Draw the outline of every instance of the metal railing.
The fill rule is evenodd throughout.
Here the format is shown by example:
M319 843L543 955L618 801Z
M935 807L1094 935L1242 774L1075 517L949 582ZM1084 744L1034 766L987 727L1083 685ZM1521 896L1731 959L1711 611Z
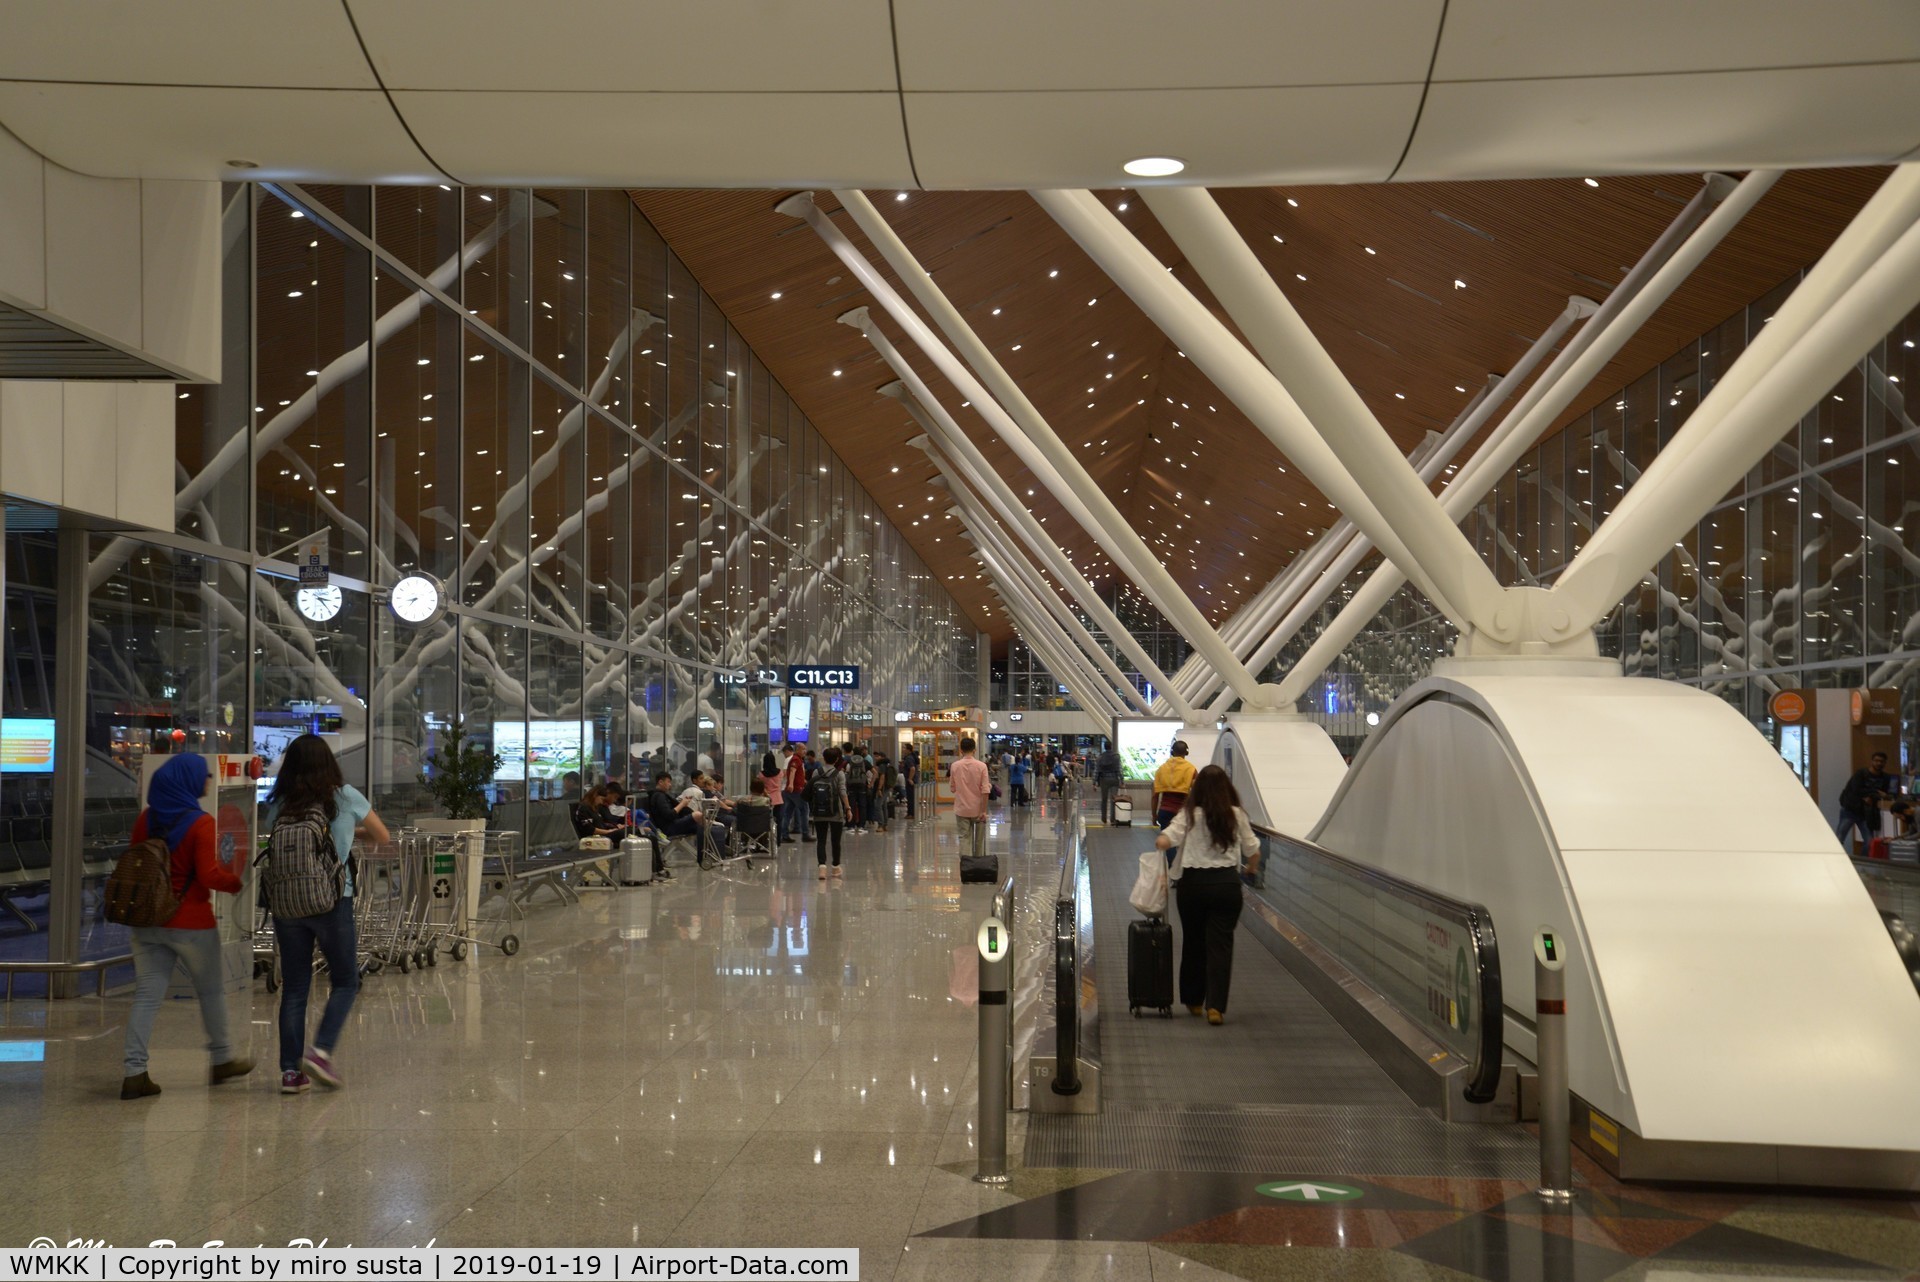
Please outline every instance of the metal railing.
M1085 867L1083 833L1076 813L1061 818L1061 877L1054 904L1055 1022L1056 1070L1050 1087L1054 1094L1072 1096L1082 1090L1079 1073L1080 1051L1080 884Z
M1498 943L1488 909L1256 825L1262 856L1249 880L1270 906L1375 992L1422 1033L1471 1065L1463 1094L1471 1104L1493 1100L1502 1075L1504 1010Z
M95 997L105 997L108 970L133 963L131 952L102 958L75 962L19 961L0 962L0 974L5 976L5 1001L13 1000L14 980L16 975L35 973L54 975L95 973Z

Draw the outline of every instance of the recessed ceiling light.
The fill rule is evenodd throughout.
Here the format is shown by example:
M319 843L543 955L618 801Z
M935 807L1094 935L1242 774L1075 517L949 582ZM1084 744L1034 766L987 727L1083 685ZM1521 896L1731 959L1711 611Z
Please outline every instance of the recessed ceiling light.
M782 291L774 291L771 295L772 300L778 300L782 298Z
M1182 172L1185 168L1185 162L1176 158L1148 156L1136 158L1125 163L1122 167L1126 173L1139 177L1168 177Z
M1598 181L1590 177L1583 180L1586 185L1593 188L1597 188L1599 185Z
M1367 255L1376 255L1376 250L1369 246L1363 247Z

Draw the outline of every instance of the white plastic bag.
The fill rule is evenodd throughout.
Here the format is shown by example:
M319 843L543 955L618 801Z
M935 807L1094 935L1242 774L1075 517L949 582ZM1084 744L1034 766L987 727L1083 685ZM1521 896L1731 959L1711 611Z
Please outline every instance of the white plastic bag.
M1136 884L1131 893L1129 902L1138 912L1153 917L1162 916L1166 912L1168 896L1168 879L1165 855L1157 848L1142 853L1139 858L1140 869Z

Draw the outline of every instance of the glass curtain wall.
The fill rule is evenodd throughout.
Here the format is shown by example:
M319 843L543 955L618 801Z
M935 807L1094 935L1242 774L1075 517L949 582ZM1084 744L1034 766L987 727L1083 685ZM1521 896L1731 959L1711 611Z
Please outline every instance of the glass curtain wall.
M718 682L736 671L798 663L859 664L863 680L845 710L928 710L964 701L974 684L972 625L622 191L229 185L225 194L224 381L177 390L175 528L92 538L87 545L89 690L85 832L75 846L90 882L82 904L54 904L22 867L49 868L63 846L45 777L8 774L0 787L8 911L0 911L0 955L46 958L49 915L77 922L84 955L118 955L125 935L97 921L96 882L126 841L137 810L142 759L157 750L256 753L272 763L296 734L322 733L391 823L437 813L420 779L424 763L454 732L502 752L490 823L539 837L571 775L635 781L659 759L680 768L706 754L738 785L768 737L764 691ZM7 530L6 716L52 718L57 533L17 515ZM445 612L417 626L394 617L384 593L410 572L444 584ZM295 565L317 544L338 594L300 594ZM242 814L238 841L257 839L256 816Z
M1770 735L1769 697L1783 688L1897 687L1901 692L1904 761L1911 766L1920 732L1920 425L1906 395L1920 375L1920 311L1880 340L1662 562L1640 591L1620 602L1598 629L1601 653L1621 659L1626 672L1700 686L1725 700ZM1462 527L1504 582L1551 584L1798 282L1797 274L1538 446L1472 513ZM1317 712L1330 696L1360 711L1380 711L1452 648L1457 633L1417 592L1404 588L1304 701ZM1330 607L1277 661L1266 679L1277 679L1334 612Z

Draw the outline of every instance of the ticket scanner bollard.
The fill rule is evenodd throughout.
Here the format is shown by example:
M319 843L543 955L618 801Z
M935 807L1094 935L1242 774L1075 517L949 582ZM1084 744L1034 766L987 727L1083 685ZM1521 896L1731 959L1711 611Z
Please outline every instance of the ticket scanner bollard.
M1569 1067L1566 1026L1565 975L1566 939L1551 927L1541 927L1533 939L1536 998L1536 1065L1538 1070L1541 1183L1538 1196L1550 1205L1562 1205L1572 1200Z
M980 923L976 942L980 956L978 1006L979 1030L978 1079L978 1166L974 1181L995 1185L1008 1184L1006 1148L1009 1077L1007 1066L1010 1046L1009 991L1012 972L1010 931L1000 912L1010 916L1010 902Z

